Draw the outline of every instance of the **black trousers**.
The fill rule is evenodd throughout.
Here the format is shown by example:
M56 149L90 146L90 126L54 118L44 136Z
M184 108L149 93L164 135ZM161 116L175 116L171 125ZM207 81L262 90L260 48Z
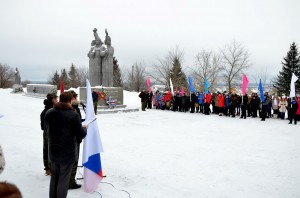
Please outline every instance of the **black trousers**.
M243 105L241 107L242 111L241 118L247 119L246 118L246 109L247 107Z
M210 109L209 108L210 104L209 103L205 103L204 106L204 113L205 115L209 115L210 113Z
M66 163L68 164L56 163L52 162L51 165L51 176L49 194L49 198L65 198L67 197L69 181L71 173L72 167L74 163Z
M50 163L48 159L48 135L44 130L43 135L43 156L44 170L50 170Z
M265 120L267 112L267 106L266 105L262 105L261 114L262 121L263 120Z
M72 185L76 184L76 178L75 180L78 164L78 159L73 165L71 172L69 184L69 186ZM80 143L77 143L77 148L78 158L79 160L80 147Z

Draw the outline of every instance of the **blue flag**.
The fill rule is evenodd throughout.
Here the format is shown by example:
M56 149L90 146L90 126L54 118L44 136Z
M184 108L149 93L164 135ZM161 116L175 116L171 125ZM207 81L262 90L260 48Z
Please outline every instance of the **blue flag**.
M263 89L261 81L261 78L260 80L259 87L258 88L260 92L261 100L263 103L265 101Z
M195 90L192 84L192 77L190 76L189 75L188 79L190 90L190 92L195 92Z
M205 78L204 85L204 89L206 94L208 94L208 90L209 84L207 80Z

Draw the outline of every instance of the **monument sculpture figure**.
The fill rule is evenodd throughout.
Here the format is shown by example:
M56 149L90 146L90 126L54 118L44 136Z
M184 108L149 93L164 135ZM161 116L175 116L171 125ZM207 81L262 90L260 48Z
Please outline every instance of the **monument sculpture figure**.
M16 68L15 73L15 80L14 84L21 84L21 79L20 74L18 68Z
M101 86L108 87L113 87L113 59L114 49L111 45L111 39L108 35L108 33L106 29L105 31L106 35L105 40L105 45L104 45L99 36L97 32L97 31L96 27L93 31L95 40L93 40L91 44L91 48L88 54L89 60L89 78L91 85L92 86L103 85Z

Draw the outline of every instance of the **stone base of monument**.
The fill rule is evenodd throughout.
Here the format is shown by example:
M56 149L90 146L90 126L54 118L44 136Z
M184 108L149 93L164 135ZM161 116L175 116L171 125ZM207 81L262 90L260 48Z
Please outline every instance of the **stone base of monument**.
M13 91L12 89L12 93L23 93L23 86L19 84L14 84L12 87Z
M108 107L98 106L97 110L97 114L107 114L118 113L122 113L135 112L140 110L137 108L127 108L126 105L118 105L114 108L111 108L111 109Z
M92 91L95 90L100 94L97 95L101 95L101 98L99 98L98 103L97 110L97 114L120 113L118 112L130 112L139 111L139 109L137 108L127 108L127 106L123 104L123 88L121 87L104 87L99 86L95 87L91 87ZM86 87L80 87L79 90L79 100L85 103L86 99ZM110 96L112 101L113 100L114 100L116 104L113 108L109 108L109 106L107 102Z

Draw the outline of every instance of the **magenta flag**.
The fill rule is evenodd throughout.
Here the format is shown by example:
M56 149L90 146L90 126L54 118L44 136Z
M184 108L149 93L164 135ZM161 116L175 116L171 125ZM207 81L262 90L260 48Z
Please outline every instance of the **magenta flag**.
M150 78L147 79L147 84L149 93L152 92L152 89L150 85Z
M181 87L181 89L180 93L183 97L185 92L184 91L184 87Z
M246 94L246 90L248 85L248 81L249 82L245 74L243 74L243 78L242 91L242 95L245 95Z

